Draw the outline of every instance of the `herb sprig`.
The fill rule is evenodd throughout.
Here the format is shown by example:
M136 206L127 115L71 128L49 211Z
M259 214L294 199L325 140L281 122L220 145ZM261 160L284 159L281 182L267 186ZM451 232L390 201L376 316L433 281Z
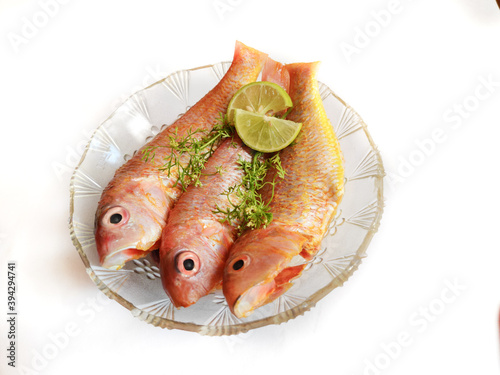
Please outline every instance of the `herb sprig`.
M237 225L240 234L247 229L255 229L270 224L273 218L269 208L274 196L274 189L278 178L284 179L285 171L281 165L281 161L278 153L271 157L265 157L263 153L255 151L250 162L239 158L238 163L243 172L243 178L240 184L231 187L221 194L227 196L229 207L222 210L218 205L213 213L224 215L222 222L227 222L233 225ZM163 165L158 168L166 173L167 177L171 177L173 173L177 173L178 177L174 185L179 184L184 192L189 185L202 186L200 178L203 174L206 161L215 151L223 139L231 137L235 134L234 126L229 123L226 115L221 114L216 124L211 131L198 130L190 130L185 137L179 139L177 127L169 136L168 144L159 146L149 146L143 150L142 160L149 161L154 159L158 148L169 148L173 151L165 156ZM265 185L271 185L271 197L265 203L259 192ZM272 181L264 181L267 173L271 167L275 167L276 173ZM216 168L219 174L222 170L223 166Z
M247 161L240 158L238 162L244 173L244 176L241 183L231 187L223 193L228 198L229 206L227 209L221 209L218 205L214 213L224 215L222 222L228 222L232 224L238 224L239 234L248 229L254 229L265 226L272 222L273 216L269 209L269 206L274 196L274 188L277 182L277 178L284 178L285 172L281 165L281 161L278 153L266 160L261 152L255 152L251 161ZM267 184L271 185L271 196L268 202L264 202L262 196L259 192ZM272 166L276 169L276 173L272 181L264 181L267 173ZM231 197L237 198L232 201Z
M226 115L221 114L216 123L211 131L198 130L190 130L185 138L179 139L178 134L178 128L174 130L173 134L169 135L168 145L146 147L143 151L142 160L147 161L154 159L157 148L170 148L172 151L164 159L164 163L159 169L166 172L167 177L171 177L175 170L178 174L178 178L174 185L179 184L184 192L189 185L202 186L200 178L202 176L206 161L215 151L221 141L226 138L231 137L234 133L234 127L229 125Z

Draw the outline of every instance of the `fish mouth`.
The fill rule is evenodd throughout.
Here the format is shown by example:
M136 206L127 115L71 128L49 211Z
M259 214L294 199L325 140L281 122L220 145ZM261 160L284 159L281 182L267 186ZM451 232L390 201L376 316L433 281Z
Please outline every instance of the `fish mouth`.
M101 265L105 268L112 270L119 270L124 266L126 262L134 259L138 259L146 256L152 249L144 250L140 250L136 248L132 247L127 247L120 249L116 250L108 254L103 258L101 260Z
M271 302L287 291L293 284L292 281L298 277L302 272L306 265L304 264L283 269L277 276L270 280L266 280L253 286L237 297L232 309L235 316L239 318L246 318L251 312L260 307Z

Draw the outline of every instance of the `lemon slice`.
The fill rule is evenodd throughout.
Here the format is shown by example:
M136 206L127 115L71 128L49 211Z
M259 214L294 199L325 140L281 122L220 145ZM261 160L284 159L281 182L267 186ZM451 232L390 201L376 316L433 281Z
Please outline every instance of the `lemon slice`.
M249 147L257 151L265 153L276 152L290 145L297 136L303 124L295 122L248 111L241 109L234 109L234 122L237 133L243 142Z
M229 122L234 122L234 113L235 109L242 109L247 111L264 115L271 115L284 110L292 106L292 100L286 91L277 84L265 81L261 81L248 84L239 89L235 94L231 100L228 107L227 114Z

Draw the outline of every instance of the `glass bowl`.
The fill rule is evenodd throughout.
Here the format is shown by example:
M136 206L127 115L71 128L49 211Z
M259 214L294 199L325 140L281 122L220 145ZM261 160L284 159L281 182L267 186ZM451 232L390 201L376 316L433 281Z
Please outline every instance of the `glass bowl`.
M94 239L94 218L101 192L112 178L117 168L132 157L138 149L173 122L217 84L230 66L230 61L176 72L131 96L95 131L72 177L70 185L70 228L72 240L83 261L88 274L101 291L131 311L132 315L158 327L191 331L207 335L232 335L270 324L280 324L306 312L331 291L340 286L352 275L366 255L366 251L372 237L378 228L383 209L383 182L384 170L380 155L361 117L323 83L319 84L324 107L339 140L345 161L345 195L322 243L322 248L307 265L302 275L287 292L273 302L258 309L247 318L239 319L231 313L220 289L202 298L195 304L187 308L175 308L162 288L158 264L152 254L142 259L129 262L121 270L109 270L100 266ZM298 264L306 262L297 256L292 262Z

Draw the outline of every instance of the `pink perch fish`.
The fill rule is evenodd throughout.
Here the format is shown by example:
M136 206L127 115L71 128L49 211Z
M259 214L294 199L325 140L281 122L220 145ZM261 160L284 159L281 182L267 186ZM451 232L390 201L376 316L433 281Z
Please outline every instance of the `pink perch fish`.
M163 286L175 306L187 307L195 303L221 283L223 271L230 247L236 239L238 228L238 223L223 222L224 214L213 212L218 206L222 211L231 207L228 198L224 193L231 187L241 184L244 172L240 167L239 160L251 162L252 158L252 151L242 144L241 140L236 136L224 141L206 163L200 182L203 184L199 187L191 186L182 195L170 213L168 219L167 224L163 231L160 249L160 267ZM230 194L229 199L235 205L239 203L239 198L234 194Z
M256 80L265 62L267 55L236 41L233 63L225 75L215 87L179 119L137 152L135 156L116 171L115 175L103 192L97 208L95 226L95 241L102 266L111 269L120 269L127 261L143 257L150 251L158 248L162 230L165 225L169 212L182 192L180 185L176 184L178 176L177 170L173 169L169 177L158 169L164 162L164 158L172 152L171 148L161 146L169 145L170 137L180 140L196 130L194 137L202 137L203 134L197 131L210 131L216 123L220 114L226 112L229 101L240 87ZM143 151L147 147L158 147L154 160L142 161ZM189 160L181 160L186 166Z
M223 276L223 291L227 302L232 312L238 317L246 317L255 309L274 300L289 288L292 280L300 275L305 265L289 267L290 260L298 254L309 260L319 249L323 238L341 200L344 190L344 175L342 155L337 138L324 110L316 79L316 73L319 63L298 63L284 66L289 74L290 94L294 106L287 119L302 123L302 129L294 143L280 152L281 164L286 173L284 180L278 178L270 208L274 219L267 227L245 232L232 246ZM261 192L264 200L269 200L272 194L271 189L265 187ZM266 177L266 181L272 181L276 171L271 169ZM273 76L274 72L264 71L263 77ZM281 71L275 82L284 79Z

